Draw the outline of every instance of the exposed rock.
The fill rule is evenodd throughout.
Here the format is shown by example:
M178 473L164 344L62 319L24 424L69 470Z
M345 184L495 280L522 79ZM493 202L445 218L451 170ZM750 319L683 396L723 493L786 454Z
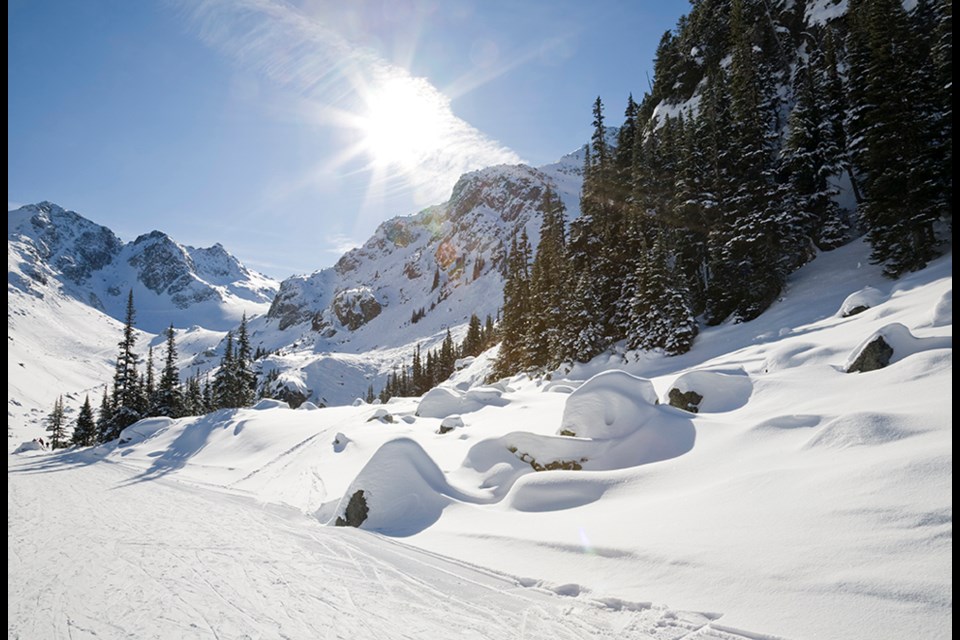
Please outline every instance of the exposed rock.
M460 428L464 426L464 423L462 419L459 415L452 415L444 418L439 429L438 434L444 434L450 432L456 428Z
M344 517L338 516L334 526L344 526L359 527L367 518L369 511L363 490L357 490L351 497L345 511Z
M291 388L287 386L283 386L273 392L274 399L286 402L290 408L295 409L308 400L310 394L305 394L300 390Z
M865 311L871 307L864 305L855 306L848 310L846 310L842 313L842 317L848 317L856 315Z
M699 409L699 403L703 400L703 396L695 391L682 392L677 388L671 388L669 392L668 399L670 405L694 413L698 413Z
M881 335L877 335L874 339L867 343L862 349L858 355L846 370L847 373L856 372L867 372L883 368L889 364L894 353L894 349L887 343Z
M332 304L333 310L341 324L348 329L353 331L366 324L381 313L382 307L369 288L361 287L362 288L351 289L337 293Z

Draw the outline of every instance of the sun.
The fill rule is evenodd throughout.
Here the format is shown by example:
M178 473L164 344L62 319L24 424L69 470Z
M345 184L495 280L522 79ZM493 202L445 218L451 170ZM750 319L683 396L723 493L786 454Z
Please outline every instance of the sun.
M394 78L385 82L365 97L366 108L360 119L362 145L375 165L397 165L410 169L416 166L427 156L442 144L445 124L445 103L442 95L425 82L416 78Z

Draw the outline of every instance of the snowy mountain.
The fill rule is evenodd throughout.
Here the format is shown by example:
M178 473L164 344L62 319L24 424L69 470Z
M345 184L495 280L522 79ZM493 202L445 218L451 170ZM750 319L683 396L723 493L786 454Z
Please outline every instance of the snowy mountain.
M251 321L252 345L277 353L264 360L264 372L277 371L278 385L298 397L326 405L349 403L372 384L379 390L391 368L409 360L418 341L425 350L439 343L449 327L459 341L471 315L496 317L502 301L504 252L512 237L525 231L535 244L539 236L542 201L547 188L561 197L569 219L578 216L583 156L582 149L538 170L524 165L496 166L465 174L457 182L448 201L407 217L397 217L383 223L363 246L349 251L331 268L284 280L266 316Z
M137 312L137 327L157 334L172 323L176 326L200 325L213 330L226 330L236 325L244 311L251 315L264 312L276 292L277 284L266 276L250 271L220 245L200 249L179 244L161 231L153 231L125 244L110 230L48 201L8 212L8 291L40 298L50 294L60 293L85 303L116 319L123 319L128 291L133 290Z
M952 254L896 281L867 261L869 246L860 241L821 255L791 276L782 298L757 320L705 328L688 353L673 358L650 352L616 352L539 379L521 375L485 386L495 348L422 397L322 409L306 403L297 411L276 400L199 417L149 419L127 428L119 442L56 454L29 452L10 457L9 539L11 548L9 630L20 637L56 637L81 628L91 635L251 636L400 638L405 637L547 638L847 638L852 640L949 637L952 625ZM852 371L865 352L889 361L878 370ZM374 534L331 526L342 518Z
M190 355L211 349L222 339L224 331L236 325L244 312L250 315L266 312L278 283L248 269L218 244L204 250L181 245L157 230L124 244L111 230L47 201L8 212L8 422L17 425L42 419L58 394L66 394L70 409L82 402L83 394L111 380L128 292L133 289L141 347L143 352L156 335L174 322L185 365Z

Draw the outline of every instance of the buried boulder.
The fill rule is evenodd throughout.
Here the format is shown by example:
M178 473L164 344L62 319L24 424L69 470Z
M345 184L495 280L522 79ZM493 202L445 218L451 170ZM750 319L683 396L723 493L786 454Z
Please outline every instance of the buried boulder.
M867 286L851 294L844 300L836 314L840 317L845 318L853 316L863 312L884 302L887 297L879 290L871 286Z
M342 526L359 527L367 518L369 511L363 490L358 490L351 496L344 513L344 517L338 516L336 519L335 526Z
M861 348L859 352L850 365L846 368L846 372L850 373L855 372L867 372L877 370L885 367L889 364L895 350L888 344L882 335L877 335Z
M704 370L689 371L679 376L673 383L668 393L667 400L670 405L692 413L707 412L724 412L733 410L744 406L752 395L753 385L748 375L741 368L727 372Z
M406 438L398 438L383 444L360 471L340 500L335 512L337 516L331 524L342 526L354 526L392 536L407 536L421 531L435 522L450 502L449 494L459 497L459 493L451 489L442 471L417 442Z
M843 370L848 373L874 371L899 361L913 354L931 349L952 348L952 336L917 337L903 324L894 322L883 326L859 344L852 352L843 366Z
M620 370L611 370L596 375L570 394L567 399L558 435L605 439L622 437L634 432L646 421L659 401L653 386L649 380L637 377Z
M670 389L668 396L668 403L672 406L682 409L689 412L695 413L699 413L699 405L704 396L694 391L683 392L675 387Z

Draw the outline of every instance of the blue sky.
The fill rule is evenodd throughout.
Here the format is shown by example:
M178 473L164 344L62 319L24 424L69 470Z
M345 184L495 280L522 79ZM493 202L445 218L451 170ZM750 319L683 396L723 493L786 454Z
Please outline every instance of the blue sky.
M313 0L291 4L275 0L89 1L9 0L8 11L8 204L50 200L111 228L126 240L158 228L182 243L205 247L218 241L253 268L279 278L329 267L347 247L364 242L382 220L444 201L460 172L502 162L550 163L589 139L592 101L600 94L605 104L608 124L619 125L628 93L643 94L659 37L690 7L687 0L649 2L602 0L592 3L557 0L494 1L488 0Z

